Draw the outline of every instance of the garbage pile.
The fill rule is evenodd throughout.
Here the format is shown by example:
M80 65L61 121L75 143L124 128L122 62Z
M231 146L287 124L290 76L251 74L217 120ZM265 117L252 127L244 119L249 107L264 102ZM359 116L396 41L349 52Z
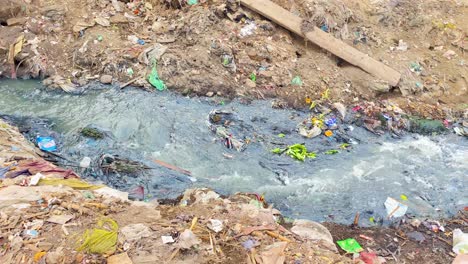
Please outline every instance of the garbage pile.
M48 78L43 82L49 87L73 93L82 92L91 81L117 85L122 89L130 85L144 88L150 91L169 89L189 95L260 98L280 98L288 106L301 107L303 96L316 96L325 88L342 99L345 105L381 94L399 97L398 89L404 97L431 107L440 102L457 111L465 92L466 69L465 40L466 32L456 16L464 11L454 3L444 6L436 1L425 1L422 6L407 0L397 4L380 1L353 4L342 0L287 3L281 0L273 1L315 26L367 54L376 54L378 60L392 66L405 75L399 87L392 87L363 72L350 69L321 50L311 48L291 33L234 1L227 0L205 1L122 1L118 0L92 1L77 6L68 0L63 0L58 4L31 1L20 3L9 0L1 0L0 51L0 77ZM437 12L444 7L457 11L450 20ZM412 35L410 39L400 39L401 26ZM379 14L376 22L367 14ZM423 27L428 33L420 36Z

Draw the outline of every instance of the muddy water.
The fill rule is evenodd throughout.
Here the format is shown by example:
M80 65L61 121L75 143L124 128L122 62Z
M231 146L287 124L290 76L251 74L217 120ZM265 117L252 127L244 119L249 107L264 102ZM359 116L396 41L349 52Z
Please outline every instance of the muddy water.
M4 81L0 82L0 114L19 117L22 123L29 122L30 134L50 134L57 138L61 155L69 159L62 164L76 165L85 156L92 157L94 166L101 154L108 153L141 161L153 168L140 175L105 175L97 169L78 170L91 180L104 182L129 192L141 184L155 198L175 197L185 188L193 186L207 186L225 194L240 192L265 193L266 199L285 214L295 218L305 218L350 223L356 212L360 212L362 224L367 224L370 216L377 218L385 214L383 203L388 196L398 198L402 195L408 196L409 214L447 217L462 206L468 204L468 143L466 139L454 136L427 137L416 135L408 135L400 139L395 139L388 136L377 137L357 127L343 131L342 136L329 140L321 138L305 140L295 133L296 125L308 115L304 112L271 109L270 102L256 102L246 105L235 101L223 104L218 99L193 99L176 96L168 92L149 93L138 90L128 89L123 92L110 88L97 87L80 95L73 95L46 91L35 81ZM242 153L228 148L209 129L207 123L208 113L215 108L235 112L236 120L231 125L234 136L250 139L250 143ZM298 162L286 156L276 156L269 152L272 148L295 143L306 143L307 148L320 154L317 159ZM93 140L79 135L80 129L90 125L98 127L111 135L102 140ZM192 178L158 166L151 159L161 160L192 172ZM352 151L343 151L336 155L322 155L324 151L336 148L343 141L354 143ZM284 138L277 138L278 133L287 134Z

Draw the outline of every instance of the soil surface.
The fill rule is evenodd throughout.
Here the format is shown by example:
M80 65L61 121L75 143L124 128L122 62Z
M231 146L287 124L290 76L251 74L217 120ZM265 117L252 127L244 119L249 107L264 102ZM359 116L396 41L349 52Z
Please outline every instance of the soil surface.
M147 80L153 59L157 60L158 73L169 89L187 95L197 95L254 98L276 98L283 101L283 105L300 108L309 106L305 98L318 99L327 88L333 98L339 98L346 106L367 100L373 101L390 100L406 111L429 117L442 119L465 112L468 89L467 57L468 5L467 1L404 0L354 1L297 1L277 0L273 1L359 50L399 71L403 75L399 87L391 87L359 69L352 66L240 5L236 1L204 0L193 6L178 0L118 1L99 0L81 1L24 1L0 0L1 7L0 46L0 76L11 77L15 75L24 78L50 78L44 83L73 93L90 81L99 80L105 83L128 83L154 91ZM14 50L14 59L7 55Z

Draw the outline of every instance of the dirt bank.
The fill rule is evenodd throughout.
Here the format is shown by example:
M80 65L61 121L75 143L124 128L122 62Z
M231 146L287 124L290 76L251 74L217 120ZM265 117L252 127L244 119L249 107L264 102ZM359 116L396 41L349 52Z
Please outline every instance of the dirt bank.
M363 247L364 253L354 255L354 263L450 263L455 255L451 250L452 231L457 227L467 232L467 213L461 211L457 218L438 222L428 219L417 219L406 217L394 228L362 228L328 223L324 225L306 220L293 220L281 215L279 211L270 206L258 194L237 194L230 197L222 197L212 191L205 189L187 190L178 200L137 202L128 200L128 194L97 184L90 184L81 180L74 171L58 167L44 160L48 155L37 149L20 134L18 130L0 120L0 263L188 263L325 263L353 263L353 256L337 249L336 241L354 237ZM91 235L104 235L104 245L93 240Z
M107 83L128 83L154 90L146 79L150 73L152 59L158 60L158 73L169 89L188 95L197 95L254 98L276 98L283 101L285 106L307 107L306 96L316 100L328 88L332 97L350 105L366 100L374 101L389 100L404 109L426 117L441 118L460 114L465 111L468 88L467 63L466 14L468 10L466 1L286 1L278 0L274 1L359 50L399 71L403 76L398 87L393 88L359 69L351 66L249 10L242 8L234 1L211 0L188 6L184 1L81 1L77 3L66 1L23 1L1 0L0 53L0 76L11 77L50 78L45 84L73 92L94 79ZM15 56L7 56L11 50Z

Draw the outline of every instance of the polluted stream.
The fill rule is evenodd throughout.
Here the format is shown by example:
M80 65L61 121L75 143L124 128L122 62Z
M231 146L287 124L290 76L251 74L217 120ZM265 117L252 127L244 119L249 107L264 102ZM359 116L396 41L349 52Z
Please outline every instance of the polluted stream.
M58 165L72 168L92 182L102 182L118 189L130 192L134 198L157 199L177 198L186 188L209 187L224 195L240 192L264 194L267 202L289 217L350 224L359 211L361 225L368 226L370 217L386 221L385 201L389 196L401 201L401 197L407 197L408 213L416 216L438 218L451 216L462 206L468 204L467 178L468 174L468 140L454 135L428 136L409 134L401 138L393 138L389 135L377 136L361 128L342 124L347 130L338 138L319 137L312 139L303 138L296 131L299 123L308 118L308 112L283 109L272 109L270 101L256 101L246 104L235 100L225 103L218 98L189 98L167 92L150 93L135 89L122 90L96 85L79 96L46 90L38 81L22 81L0 80L0 114L21 128L32 142L37 135L55 137L59 155L67 160L59 159ZM97 166L104 157L117 157L141 162L146 168L138 173L107 173ZM299 162L286 155L275 155L271 149L304 142L308 149L317 153L317 158ZM220 138L208 116L215 109L230 119L226 132L233 142ZM82 136L80 132L86 127L97 128L105 134L103 139L94 139ZM324 155L327 150L338 149L342 141L351 142L352 148L333 155ZM241 151L225 146L234 143L237 138L246 142ZM190 172L169 169L153 161L158 160ZM85 169L77 165L86 157L91 158L91 166Z

